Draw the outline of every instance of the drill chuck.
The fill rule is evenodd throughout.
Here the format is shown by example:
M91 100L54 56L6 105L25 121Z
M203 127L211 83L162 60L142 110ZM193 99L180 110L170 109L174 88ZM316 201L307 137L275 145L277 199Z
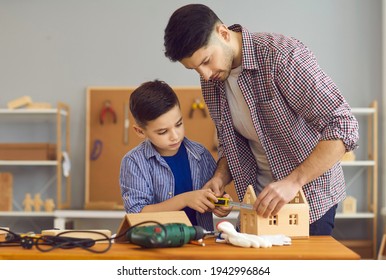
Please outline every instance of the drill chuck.
M158 224L156 225L142 226L135 226L128 230L126 234L126 238L130 243L138 245L142 247L149 248L155 248L178 247L182 246L187 243L193 240L198 240L203 238L208 232L200 226L188 226L182 223L171 223L162 225Z

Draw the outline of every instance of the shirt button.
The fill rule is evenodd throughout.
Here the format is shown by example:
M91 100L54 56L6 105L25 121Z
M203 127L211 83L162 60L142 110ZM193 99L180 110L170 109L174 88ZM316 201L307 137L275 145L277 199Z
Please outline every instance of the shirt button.
M172 196L172 192L169 192L168 195L171 196Z

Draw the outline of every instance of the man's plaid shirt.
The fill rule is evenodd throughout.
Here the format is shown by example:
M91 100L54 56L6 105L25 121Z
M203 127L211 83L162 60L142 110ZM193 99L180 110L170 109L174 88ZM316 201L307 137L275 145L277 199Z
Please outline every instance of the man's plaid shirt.
M297 40L277 34L261 33L250 33L239 25L232 25L230 29L242 33L242 72L239 77L238 83L248 105L254 126L267 156L274 180L283 179L308 157L319 141L341 139L347 151L355 149L358 138L358 122L352 114L350 107L333 82L318 65L315 57L307 47ZM225 156L229 165L239 199L242 201L247 185L257 186L257 165L246 139L234 130L229 107L226 97L224 82L214 81L206 81L201 78L202 93L219 135L219 158ZM310 206L310 223L316 221L330 208L345 198L345 183L341 164L337 163L324 174L302 187Z

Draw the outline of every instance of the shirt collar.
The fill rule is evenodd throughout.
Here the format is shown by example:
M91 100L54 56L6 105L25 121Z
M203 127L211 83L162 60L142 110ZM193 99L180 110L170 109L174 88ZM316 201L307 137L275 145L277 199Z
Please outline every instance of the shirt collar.
M144 154L147 159L151 159L150 158L155 156L155 157L159 156L159 154L157 150L154 147L151 142L147 139L144 142Z
M241 32L242 34L242 69L248 69L252 70L258 68L258 65L255 52L255 46L253 38L253 34L251 33L246 29L240 25L239 24L235 24L228 27L228 29L229 29L236 32Z

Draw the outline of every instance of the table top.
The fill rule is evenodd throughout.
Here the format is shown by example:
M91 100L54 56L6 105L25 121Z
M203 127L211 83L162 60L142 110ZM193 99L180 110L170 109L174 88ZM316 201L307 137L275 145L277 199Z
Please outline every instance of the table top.
M297 260L335 260L340 259L349 260L360 259L360 256L330 236L312 236L307 239L296 239L292 240L292 244L288 246L274 246L270 248L243 248L234 246L230 244L216 243L214 238L205 239L205 246L201 246L190 244L186 244L182 247L168 248L158 248L150 249L144 248L131 244L112 244L112 246L106 253L93 253L80 248L68 249L55 249L49 252L42 252L34 247L31 249L26 249L19 247L0 247L0 260L90 260L198 260L252 260L256 259L265 260L286 260L290 259ZM106 244L96 244L92 248L96 250L101 250L106 247Z

